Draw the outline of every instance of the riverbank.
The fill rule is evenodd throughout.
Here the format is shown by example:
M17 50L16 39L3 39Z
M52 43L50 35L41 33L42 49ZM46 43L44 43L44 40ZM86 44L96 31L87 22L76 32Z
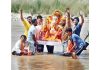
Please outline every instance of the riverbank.
M80 10L82 10L85 14L85 16L88 16L89 12L89 0L48 0L50 1L44 0L12 0L11 5L11 12L13 12L18 13L21 7L26 13L31 13L36 14L34 13L38 13L42 14L40 13L47 14L51 14L52 12L53 11L57 9L58 9L64 12L67 7L69 7L71 9L71 13L74 15L77 15Z

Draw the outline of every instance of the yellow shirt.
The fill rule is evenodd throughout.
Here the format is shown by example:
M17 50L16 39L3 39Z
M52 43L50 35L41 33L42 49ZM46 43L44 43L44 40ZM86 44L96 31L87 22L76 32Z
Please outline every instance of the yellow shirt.
M25 18L22 22L24 26L24 34L27 38L28 34L28 31L31 25L29 23Z

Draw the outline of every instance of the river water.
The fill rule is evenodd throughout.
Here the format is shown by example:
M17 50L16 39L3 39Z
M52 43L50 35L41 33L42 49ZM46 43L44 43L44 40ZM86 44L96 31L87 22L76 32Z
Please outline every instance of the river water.
M30 56L15 56L11 55L11 69L14 70L89 70L89 47L87 50L83 51L81 55L76 60L71 58L72 57L69 57L61 56L57 54L46 54L46 53L38 55ZM11 29L12 33L10 34L12 35L11 37L12 45L11 43L11 48L13 47L15 43L24 32L23 25L21 22L19 14L13 14L12 12L11 17L12 15L11 22L12 22L11 25L12 28ZM81 36L83 40L88 33L88 30L89 22L88 18L85 18L85 24L83 25L81 35ZM61 52L62 48L63 47L56 48L55 46L54 51L55 53L57 52ZM46 46L44 49L45 52L47 52ZM88 42L88 38L86 41Z

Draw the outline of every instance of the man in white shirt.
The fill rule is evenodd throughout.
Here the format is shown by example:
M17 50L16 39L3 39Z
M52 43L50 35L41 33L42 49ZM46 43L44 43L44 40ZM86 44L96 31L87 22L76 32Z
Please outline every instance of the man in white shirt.
M30 50L32 53L33 55L35 52L35 46L33 45L37 44L36 37L35 36L37 23L36 19L33 19L32 22L32 24L28 32L28 36L27 39L29 46Z

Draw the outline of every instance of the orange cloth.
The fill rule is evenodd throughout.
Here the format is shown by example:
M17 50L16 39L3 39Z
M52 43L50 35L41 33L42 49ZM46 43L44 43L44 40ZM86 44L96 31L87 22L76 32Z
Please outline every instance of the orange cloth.
M62 17L60 17L59 19L58 17L57 24L61 23L60 22Z
M69 39L68 41L67 52L71 53L75 51L74 50L73 48L72 50L73 44Z
M56 29L56 31L57 29L56 38L61 40L62 32L63 27L60 25L58 25Z

